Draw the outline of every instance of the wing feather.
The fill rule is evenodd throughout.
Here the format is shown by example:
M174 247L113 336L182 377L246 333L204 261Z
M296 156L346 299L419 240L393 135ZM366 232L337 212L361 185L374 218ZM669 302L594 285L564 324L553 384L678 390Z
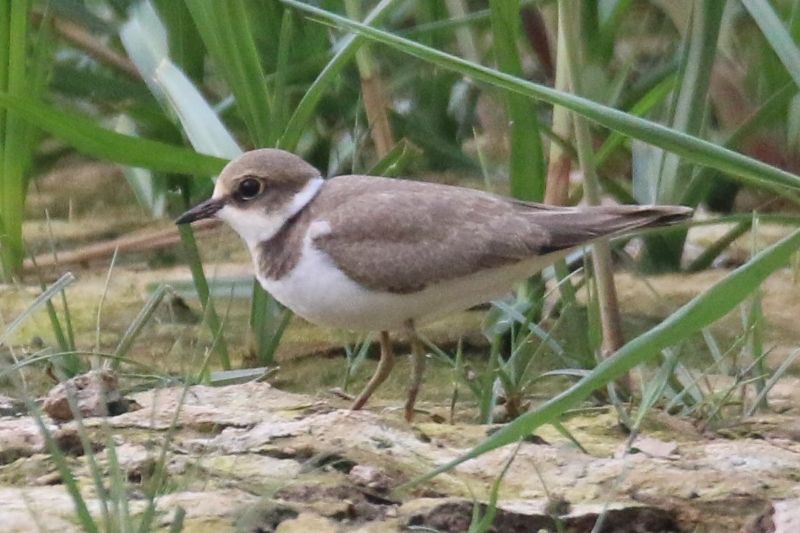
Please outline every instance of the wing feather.
M351 278L371 289L402 293L416 292L432 284L582 245L601 237L623 233L637 228L673 223L691 215L691 209L675 206L605 206L588 208L558 207L518 201L475 190L438 184L361 176L340 176L329 181L311 207L330 224L330 231L315 237L314 244L323 251Z

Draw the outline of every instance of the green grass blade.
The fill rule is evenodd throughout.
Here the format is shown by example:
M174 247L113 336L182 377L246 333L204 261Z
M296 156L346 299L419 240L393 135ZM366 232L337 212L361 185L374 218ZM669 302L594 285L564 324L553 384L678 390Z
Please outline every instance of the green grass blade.
M420 155L420 150L411 143L402 138L390 151L366 173L369 175L392 177L400 175L407 164L415 157Z
M21 369L36 365L42 363L47 363L62 357L67 356L98 357L96 358L112 360L116 358L113 354L105 353L101 353L94 351L75 351L66 353L44 353L40 355L32 355L21 361L12 365L7 365L0 369L0 378L4 378L12 375ZM122 361L136 368L141 372L150 375L161 375L160 371L153 367L138 362L132 359L127 358Z
M703 131L708 108L708 93L725 3L712 0L703 0L693 3L684 38L682 60L678 74L679 83L672 104L670 123L673 129L690 135L699 136ZM640 204L677 204L689 184L691 169L677 154L656 149L652 165L643 165L643 171L633 173L634 195ZM651 272L674 271L680 270L680 259L684 246L686 232L676 231L666 234L644 238L645 252L641 259L642 269Z
M733 149L739 147L748 138L777 118L781 113L785 113L787 105L798 92L798 88L790 81L767 98L758 109L747 118L724 142L723 146ZM704 198L709 187L715 171L710 167L702 167L696 171L684 193L680 203L684 205L696 205Z
M263 289L258 281L254 280L252 284L252 294L250 324L253 337L256 358L264 367L274 364L274 356L283 334L292 316L288 310L281 310L278 303Z
M27 308L10 323L6 327L0 336L0 345L4 344L27 319L35 312L77 279L71 272L67 272L51 285L29 304Z
M674 87L676 79L674 75L670 75L658 83L630 108L629 113L636 116L644 116L664 100ZM615 131L610 134L597 151L595 155L595 162L598 167L602 165L614 151L624 143L625 136Z
M686 269L687 272L698 272L711 267L715 259L720 255L737 239L749 231L752 225L752 221L742 221L731 229L709 246L697 257L690 263Z
M220 318L215 308L213 300L210 296L208 284L203 268L202 262L193 232L189 225L179 225L178 228L184 251L201 304L204 310L203 314L212 336L215 340L214 346L223 369L229 370L231 366L226 343L222 330Z
M788 263L789 259L800 247L800 229L756 255L750 261L679 309L660 324L626 344L612 356L599 364L592 372L570 388L509 424L462 456L409 483L415 484L427 480L479 455L514 442L533 431L540 426L556 419L567 410L576 406L594 391L618 378L637 365L651 359L667 347L675 344L723 317L738 305L774 271Z
M293 11L286 9L282 18L277 60L272 94L271 111L272 126L270 132L269 146L273 146L277 143L279 135L284 131L288 118L288 101L287 81L292 69L290 66L291 46L293 42L294 30Z
M51 298L46 301L47 310L52 330L61 351L65 353L75 351L74 329L72 325L71 316L66 296L66 290L60 292L65 321L65 329L61 324L55 307ZM77 357L66 355L61 361L67 377L71 377L80 373L81 369L80 361ZM40 288L43 292L47 290L46 284L36 263L34 256L30 256L37 276ZM52 239L51 246L53 246ZM53 252L55 256L54 248Z
M706 113L706 102L711 73L716 53L716 44L725 4L714 0L704 0L695 4L685 41L686 53L679 75L679 86L675 100L671 123L674 129L692 135L700 135ZM652 203L676 203L685 185L686 179L683 172L679 172L680 161L676 154L665 154L662 159L656 190L657 196Z
M193 19L215 65L219 68L236 100L236 104L246 125L252 139L259 146L265 146L270 140L270 96L268 92L264 73L255 43L251 26L244 0L227 0L223 2L209 2L205 0L188 0L186 4L191 12Z
M800 50L789 32L769 2L765 0L742 0L743 5L752 17L796 84L800 87Z
M302 134L312 117L325 91L334 81L338 79L344 67L352 61L360 47L366 42L366 38L355 35L350 35L341 42L336 53L326 65L305 93L288 122L278 142L279 147L288 150L294 150ZM400 0L381 0L363 21L365 25L379 24L389 13L392 7L397 4Z
M161 176L156 175L150 170L139 167L122 166L122 171L129 186L133 191L140 205L155 219L164 216L166 210L168 186L167 181ZM136 124L128 115L120 115L115 122L115 131L122 134L132 136L138 136Z
M17 113L8 109L4 115L0 117L0 143L3 147L0 153L0 218L3 222L4 232L0 236L0 259L7 277L17 273L21 267L24 255L22 236L22 225L24 202L27 186L25 172L32 148L28 142L30 125ZM0 68L3 72L1 76L0 90L19 95L26 94L30 89L27 70L29 38L28 31L30 8L30 0L20 0L9 3L0 10L0 47L4 47L8 50L3 54L5 62Z
M496 516L500 488L504 478L514 461L523 442L521 440L514 449L493 482L490 490L489 499L485 513L481 518L477 502L475 505L473 516L468 533L485 533L491 530Z
M770 390L776 385L778 380L786 376L788 372L800 356L800 349L796 349L789 354L780 364L766 382L764 386L755 397L751 406L746 413L747 417L753 416L758 409L760 404L765 400Z
M31 99L0 93L0 107L12 109L27 121L61 139L81 152L91 156L127 165L146 168L157 171L204 176L216 176L228 160L198 153L190 149L157 141L123 135L98 126L93 121L76 114L59 109L45 103Z
M545 163L536 105L523 95L507 92L504 95L509 124L510 153L509 172L511 184L511 194L516 198L532 201L543 201L545 186ZM490 5L495 57L500 70L519 78L523 77L522 67L517 45L519 39L520 7L518 1L498 0L491 0Z
M697 164L711 166L744 182L763 187L778 186L794 189L800 188L800 177L710 142L675 130L657 123L643 119L601 104L497 71L381 30L351 20L296 0L280 0L285 4L313 15L328 23L357 33L413 56L447 69L456 71L476 81L482 82L552 104L566 107L603 126L675 153Z
M113 508L113 513L120 527L120 533L127 533L130 529L129 527L131 523L126 486L126 472L120 465L117 454L114 439L109 430L106 440L106 453L108 460L108 466L110 481L109 494Z
M69 407L74 419L80 444L83 451L83 455L86 460L89 476L93 483L95 492L99 506L102 519L106 530L111 529L110 515L108 509L108 493L104 484L103 473L97 463L97 459L92 444L91 440L86 429L76 395L76 390L67 388L66 395Z
M131 16L120 32L120 37L131 59L148 82L148 87L164 107L176 114L192 146L199 152L231 160L242 152L234 138L224 125L216 113L193 83L170 59L167 44L166 30L150 4L142 3L133 9Z
M119 368L121 360L125 357L138 336L144 327L150 320L163 299L168 292L168 288L164 285L160 285L147 301L136 317L131 323L118 344L118 345L113 355L119 359L113 359L111 365L114 370Z
M158 12L160 18L167 30L169 54L172 59L189 78L196 82L202 81L204 71L205 47L197 45L201 39L192 19L191 15L185 3L173 0L154 0L154 6Z

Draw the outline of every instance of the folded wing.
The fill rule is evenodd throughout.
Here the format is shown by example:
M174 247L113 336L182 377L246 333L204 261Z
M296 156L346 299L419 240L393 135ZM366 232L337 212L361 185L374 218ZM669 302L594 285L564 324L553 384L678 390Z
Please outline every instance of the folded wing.
M369 288L397 293L414 292L432 284L579 246L603 236L622 233L638 228L669 223L686 217L692 211L685 208L622 206L590 208L561 208L517 201L474 190L428 183L349 176L341 176L330 181L315 203L326 212L330 230L315 237L314 245L324 252L350 277Z

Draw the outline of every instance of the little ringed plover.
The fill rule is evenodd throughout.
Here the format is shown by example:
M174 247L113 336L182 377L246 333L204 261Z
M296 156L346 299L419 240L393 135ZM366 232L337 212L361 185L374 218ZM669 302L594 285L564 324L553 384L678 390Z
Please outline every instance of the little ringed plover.
M291 153L274 149L259 149L245 153L227 165L218 178L212 197L183 214L175 223L183 224L210 217L223 219L243 238L251 253L258 281L275 299L306 320L320 325L359 331L380 331L381 358L374 374L351 408L359 410L392 370L394 358L388 332L402 330L409 335L414 356L414 368L405 408L406 418L411 419L424 370L424 347L415 332L415 326L488 301L507 293L515 285L573 250L597 239L678 222L692 215L692 209L679 206L639 206L559 207L520 201L472 189L439 184L350 174L324 180L317 169Z

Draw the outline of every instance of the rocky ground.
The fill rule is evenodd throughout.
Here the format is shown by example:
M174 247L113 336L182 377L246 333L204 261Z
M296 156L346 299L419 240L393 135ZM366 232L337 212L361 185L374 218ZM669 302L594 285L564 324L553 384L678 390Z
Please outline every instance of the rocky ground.
M86 418L83 422L101 471L109 474L109 447L112 443L124 476L131 513L141 513L146 504L144 490L167 440L166 466L167 478L157 502L159 527L169 528L179 507L185 510L185 531L380 532L423 528L427 531L467 531L475 505L485 509L492 481L514 450L507 448L488 453L426 483L396 491L398 486L461 454L489 434L491 426L438 423L423 414L413 426L403 422L396 406L387 403L356 414L342 408L342 401L283 392L262 382L218 387L162 388L132 395L141 408L118 416ZM629 447L612 411L602 408L567 417L565 424L586 449L585 454L549 427L522 443L502 483L493 532L590 531L599 515L606 517L603 531L625 532L718 531L799 531L800 521L800 420L788 414L757 417L715 435L701 432L685 420L654 413L645 432ZM0 511L4 531L79 531L73 507L32 417L5 416L0 422ZM64 452L94 515L99 517L100 507L74 421L59 425L49 424ZM788 378L771 396L775 410L784 410L797 403L800 381Z

